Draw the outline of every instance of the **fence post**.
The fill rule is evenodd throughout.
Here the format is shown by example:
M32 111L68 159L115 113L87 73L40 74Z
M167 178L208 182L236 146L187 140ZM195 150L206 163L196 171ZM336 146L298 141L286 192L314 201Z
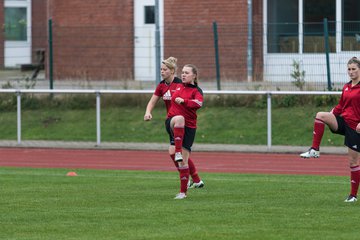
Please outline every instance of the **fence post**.
M215 55L216 73L217 86L217 90L221 90L220 81L220 67L219 58L218 43L218 39L217 24L215 20L213 23L214 42Z
M271 92L268 92L267 95L267 146L268 150L270 150L272 145L272 121L271 117L272 113L271 108L272 108L271 103Z
M101 104L100 97L101 95L99 91L97 91L96 94L96 124L97 142L96 146L100 146L101 142L101 121L100 117L101 109Z
M49 73L50 89L53 89L53 43L52 26L52 19L49 19L48 24L48 31L49 31L48 35L49 53Z
M326 60L327 70L327 74L328 90L330 91L332 90L331 83L330 68L329 51L329 39L328 26L328 22L327 18L324 18L323 22L324 28L324 36L325 46Z
M18 91L16 92L17 98L17 143L20 144L21 144L21 95L20 91Z

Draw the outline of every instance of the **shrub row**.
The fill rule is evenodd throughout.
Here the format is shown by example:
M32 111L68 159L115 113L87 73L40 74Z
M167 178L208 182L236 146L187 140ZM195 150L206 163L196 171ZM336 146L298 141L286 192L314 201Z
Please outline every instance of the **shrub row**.
M95 94L22 94L21 99L22 108L30 110L55 108L64 109L85 109L94 108L96 104ZM204 105L208 107L214 106L221 107L243 107L266 108L267 104L267 96L263 95L207 95L204 100ZM272 107L289 107L306 105L319 106L334 106L338 103L339 96L331 95L274 95L272 98ZM127 106L142 107L145 109L147 103L152 94L107 94L102 96L101 97L101 101L102 107L116 107ZM17 103L16 95L7 93L0 94L0 111L16 111Z

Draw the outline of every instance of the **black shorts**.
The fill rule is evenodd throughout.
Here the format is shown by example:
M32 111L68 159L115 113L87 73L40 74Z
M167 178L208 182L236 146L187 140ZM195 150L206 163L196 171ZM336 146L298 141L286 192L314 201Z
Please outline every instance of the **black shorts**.
M345 136L344 145L357 152L360 152L360 134L358 133L353 129L349 127L341 116L337 116L336 114L337 125L338 123L338 129L335 131L331 129L330 129L332 133L339 134Z
M191 148L193 144L195 138L196 132L196 128L190 128L185 126L184 133L183 142L182 147L186 149L191 152ZM166 130L169 136L170 144L171 145L175 145L174 139L173 132L170 125L171 119L172 118L168 118L165 120L165 124Z

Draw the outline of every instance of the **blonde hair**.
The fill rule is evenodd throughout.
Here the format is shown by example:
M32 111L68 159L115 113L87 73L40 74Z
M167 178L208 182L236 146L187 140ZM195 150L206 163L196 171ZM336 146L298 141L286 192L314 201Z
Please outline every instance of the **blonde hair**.
M191 64L188 64L184 65L184 67L188 67L192 69L192 73L196 75L195 79L194 80L195 85L197 86L198 84L198 77L199 77L198 73L198 69L195 65Z
M174 74L175 73L177 66L177 58L171 56L171 57L168 58L162 61L162 64L166 65L170 70L174 70Z
M360 69L360 60L356 57L352 57L348 62L347 64L349 65L350 64L356 64Z

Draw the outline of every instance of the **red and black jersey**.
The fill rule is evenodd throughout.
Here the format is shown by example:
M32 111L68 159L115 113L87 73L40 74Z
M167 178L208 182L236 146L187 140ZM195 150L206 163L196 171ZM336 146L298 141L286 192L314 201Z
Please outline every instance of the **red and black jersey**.
M339 115L343 117L344 121L346 122L349 127L355 130L357 125L360 123L360 83L354 86L352 86L351 81L347 83L344 86L342 90L342 94L340 100L338 104L332 111L335 115Z
M202 107L203 101L203 92L198 86L189 84L184 84L177 86L176 91L172 94L171 105L170 109L168 113L168 119L177 115L182 115L185 119L185 126L191 128L197 128L197 116L196 111ZM175 98L180 97L184 99L184 103L180 104L175 103Z
M155 90L154 95L161 97L162 97L166 106L167 112L168 114L170 107L171 103L171 99L172 95L175 91L176 88L179 84L182 85L182 81L180 78L176 77L175 77L171 83L167 83L164 79L160 82Z

